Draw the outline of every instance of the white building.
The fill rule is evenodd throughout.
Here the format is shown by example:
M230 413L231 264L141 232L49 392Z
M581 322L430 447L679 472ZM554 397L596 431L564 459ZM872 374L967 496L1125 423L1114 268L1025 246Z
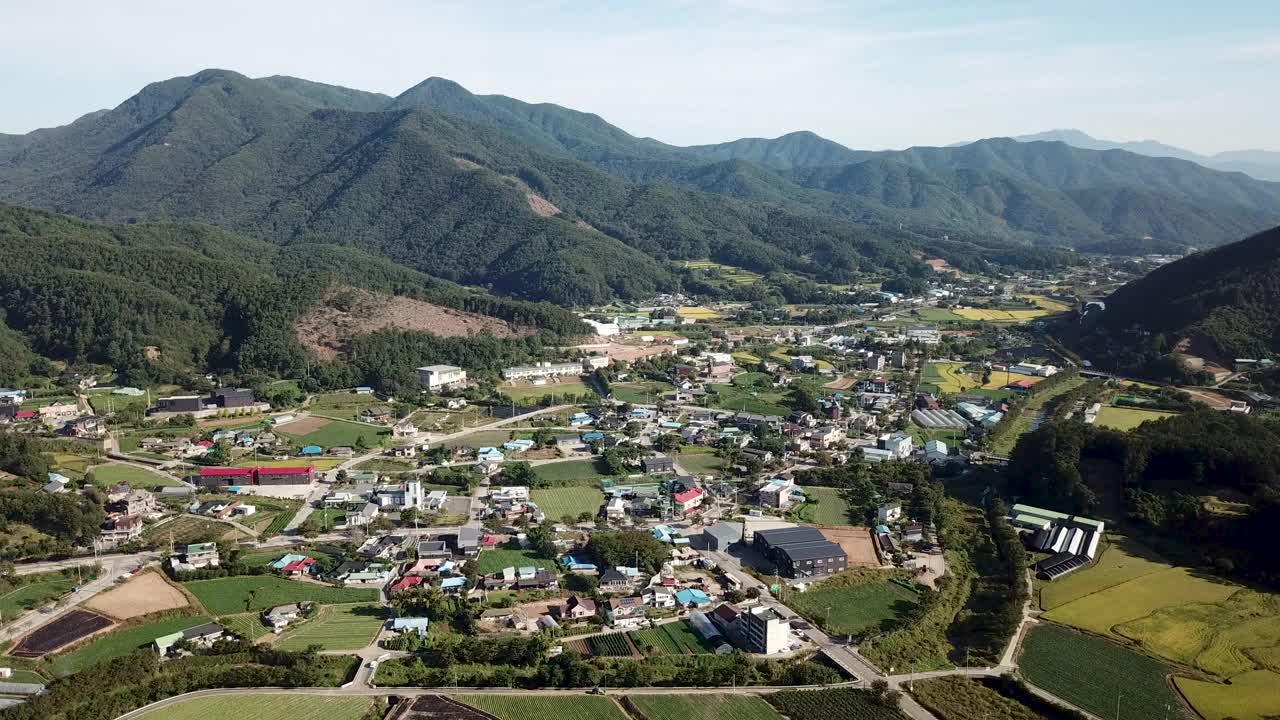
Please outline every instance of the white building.
M898 459L904 459L910 456L914 448L911 435L901 432L890 434L886 434L880 438L883 449L889 452L894 457Z
M1049 377L1059 372L1058 368L1052 365L1042 365L1024 362L1013 365L1009 367L1009 372L1014 373L1043 377Z
M542 362L538 364L526 366L517 366L504 369L502 373L505 380L527 380L546 379L565 376L578 375L583 372L583 365L577 362L561 363Z
M417 368L418 375L420 384L430 390L446 389L465 385L467 381L466 371L459 367L448 365L431 365Z
M791 479L781 478L775 478L760 488L758 492L760 503L771 507L782 508L789 504L795 485Z
M741 616L743 636L747 649L753 652L767 655L782 652L788 649L790 638L789 622L770 607L761 605L747 609Z
M423 509L425 498L422 489L422 481L415 480L396 485L379 486L374 491L372 500L381 508L392 508L400 510L409 509Z
M606 337L615 336L620 334L621 330L619 326L616 322L599 322L584 318L583 322L592 328L595 335Z
M902 517L902 508L900 502L891 502L880 506L877 510L877 522L881 524L885 524L897 521Z
M925 455L927 463L946 463L949 459L949 454L947 444L940 440L929 440L925 446Z

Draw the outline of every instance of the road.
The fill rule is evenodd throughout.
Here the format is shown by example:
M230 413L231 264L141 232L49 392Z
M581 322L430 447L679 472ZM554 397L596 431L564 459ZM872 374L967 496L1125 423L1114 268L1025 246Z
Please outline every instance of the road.
M60 600L57 606L52 612L46 613L37 609L27 612L16 619L0 628L0 642L8 642L74 609L80 604L113 587L118 577L137 568L159 560L159 553L142 553L134 555L123 555L101 556L98 561L102 566L102 571L98 578L82 586L73 593ZM46 567L54 570L76 566L73 564L60 567ZM54 563L44 563L45 567Z

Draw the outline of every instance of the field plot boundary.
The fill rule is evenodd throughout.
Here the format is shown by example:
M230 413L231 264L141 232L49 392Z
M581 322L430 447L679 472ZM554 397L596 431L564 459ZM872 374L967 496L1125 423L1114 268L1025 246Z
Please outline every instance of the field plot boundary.
M13 657L32 659L42 657L65 650L116 627L117 623L107 616L94 612L77 608L47 622L18 638L6 653ZM69 639L57 645L38 651L21 649L39 633L60 623L71 623L73 618L78 618L92 625L100 621L105 623L84 634Z
M118 620L127 620L155 613L186 608L193 605L194 598L181 588L169 582L167 578L157 571L146 571L119 585L86 601L82 607ZM159 599L161 603L152 603L152 599ZM177 599L181 599L181 604L174 604ZM158 582L159 587L151 587Z

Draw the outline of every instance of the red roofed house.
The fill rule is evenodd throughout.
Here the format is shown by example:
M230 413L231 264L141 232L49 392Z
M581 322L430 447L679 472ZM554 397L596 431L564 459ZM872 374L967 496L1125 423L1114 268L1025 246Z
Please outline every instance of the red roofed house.
M38 418L39 414L35 411L25 410L20 410L15 413L15 419L20 421L25 420L32 420Z
M702 488L695 487L675 494L671 497L677 511L683 514L687 514L699 507L702 503L704 498L705 492Z
M424 581L424 577L417 575L405 575L390 586L391 591L396 591L407 590L421 585Z
M238 485L253 484L253 468L212 467L202 467L199 474L199 484L204 487L217 488Z
M308 557L303 558L303 559L286 564L280 571L286 575L299 575L308 574L313 571L311 569L317 562L314 558Z
M195 443L193 443L197 446L202 447L208 449L214 446L213 442L209 440L202 440Z
M480 544L484 547L490 547L488 548L496 547L500 542L500 538L494 535L484 535L481 539Z

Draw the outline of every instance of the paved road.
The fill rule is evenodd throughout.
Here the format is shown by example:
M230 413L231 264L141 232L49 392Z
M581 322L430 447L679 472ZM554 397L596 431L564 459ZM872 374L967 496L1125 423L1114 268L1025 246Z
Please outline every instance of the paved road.
M15 574L22 575L54 571L81 566L92 565L102 563L104 567L110 564L130 565L129 569L159 559L160 554L157 550L132 554L104 554L96 557L92 555L77 557L54 561L46 561L20 564L15 566Z
M122 555L104 556L98 559L102 566L102 571L98 578L80 587L77 591L63 599L52 612L46 613L37 609L29 611L0 628L0 642L6 642L16 638L74 609L80 604L113 587L118 577L146 564L158 561L159 555L154 553L144 553L135 555ZM63 567L74 567L74 565L67 565Z

